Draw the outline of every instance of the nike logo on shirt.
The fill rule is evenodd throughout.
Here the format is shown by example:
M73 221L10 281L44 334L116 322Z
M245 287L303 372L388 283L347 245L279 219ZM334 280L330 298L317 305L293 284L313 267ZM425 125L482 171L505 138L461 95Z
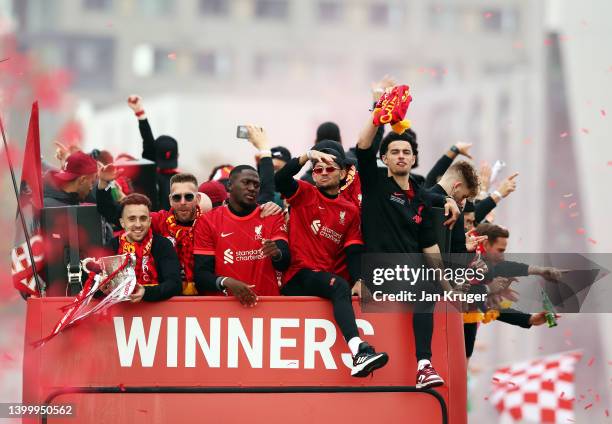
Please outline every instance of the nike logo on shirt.
M222 231L221 236L223 238L224 238L232 234L233 234L233 232L227 233L223 233Z

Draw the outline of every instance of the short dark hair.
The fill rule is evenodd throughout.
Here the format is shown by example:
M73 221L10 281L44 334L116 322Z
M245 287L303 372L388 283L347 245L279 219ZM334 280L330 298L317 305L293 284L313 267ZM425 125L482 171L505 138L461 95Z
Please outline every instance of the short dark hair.
M479 179L477 171L475 167L468 162L463 160L454 163L450 166L447 172L456 173L465 181L466 186L469 191L469 197L474 197L478 194L479 186Z
M476 228L476 233L481 236L487 236L489 242L491 243L495 242L499 238L509 238L509 231L505 228L498 225L487 223L480 223Z
M193 174L187 173L180 173L173 175L170 179L170 186L171 186L176 183L192 183L197 187L198 187L198 183L197 179Z
M239 174L243 171L246 170L251 170L257 173L257 170L253 167L249 165L239 165L235 167L234 167L230 173L229 175L229 179L232 180Z
M145 195L138 193L133 193L124 197L119 203L119 216L122 216L123 211L126 205L143 205L147 206L148 210L150 211L152 207L152 204L149 198Z
M390 143L400 140L409 142L411 146L413 155L415 156L415 162L412 169L416 168L418 165L418 148L417 135L412 129L408 129L401 134L392 131L386 134L383 139L380 146L380 157L386 154Z

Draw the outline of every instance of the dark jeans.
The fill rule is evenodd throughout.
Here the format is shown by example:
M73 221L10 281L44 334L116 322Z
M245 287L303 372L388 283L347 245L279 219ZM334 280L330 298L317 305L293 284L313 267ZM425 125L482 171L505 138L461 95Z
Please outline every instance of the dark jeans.
M334 317L344 337L347 342L354 337L359 335L352 306L351 291L348 282L343 278L331 273L321 271L317 272L307 269L300 269L293 277L281 290L281 294L287 296L316 296L331 300L333 305Z

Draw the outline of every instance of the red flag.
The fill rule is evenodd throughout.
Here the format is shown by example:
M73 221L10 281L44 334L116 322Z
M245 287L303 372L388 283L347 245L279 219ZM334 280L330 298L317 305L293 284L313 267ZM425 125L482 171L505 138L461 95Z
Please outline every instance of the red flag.
M23 162L19 198L19 202L27 227L37 271L42 270L44 248L40 225L40 211L43 206L42 172L40 148L38 101L34 102L32 107ZM16 226L15 246L11 252L11 257L13 284L20 291L32 295L40 295L37 290L30 258L27 247L25 235L19 217L17 217Z
M548 356L539 359L517 363L497 370L493 376L493 391L489 399L501 415L508 417L512 420L551 424L575 422L574 408L575 392L575 366L582 356L581 352L568 352Z

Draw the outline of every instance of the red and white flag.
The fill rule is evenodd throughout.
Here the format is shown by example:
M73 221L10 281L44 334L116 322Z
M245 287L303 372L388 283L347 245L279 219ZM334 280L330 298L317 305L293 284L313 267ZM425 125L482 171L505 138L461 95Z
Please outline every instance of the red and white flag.
M24 155L19 196L19 205L24 216L35 262L36 269L40 274L43 264L44 248L40 224L40 211L43 206L42 173L40 148L38 102L33 102ZM16 225L15 246L11 252L11 268L14 286L21 292L31 295L40 295L37 290L32 266L26 243L24 231L19 216L17 216Z
M519 421L550 424L575 422L574 408L575 394L575 366L582 356L582 352L565 352L515 364L498 369L493 376L493 389L489 399L505 421Z

